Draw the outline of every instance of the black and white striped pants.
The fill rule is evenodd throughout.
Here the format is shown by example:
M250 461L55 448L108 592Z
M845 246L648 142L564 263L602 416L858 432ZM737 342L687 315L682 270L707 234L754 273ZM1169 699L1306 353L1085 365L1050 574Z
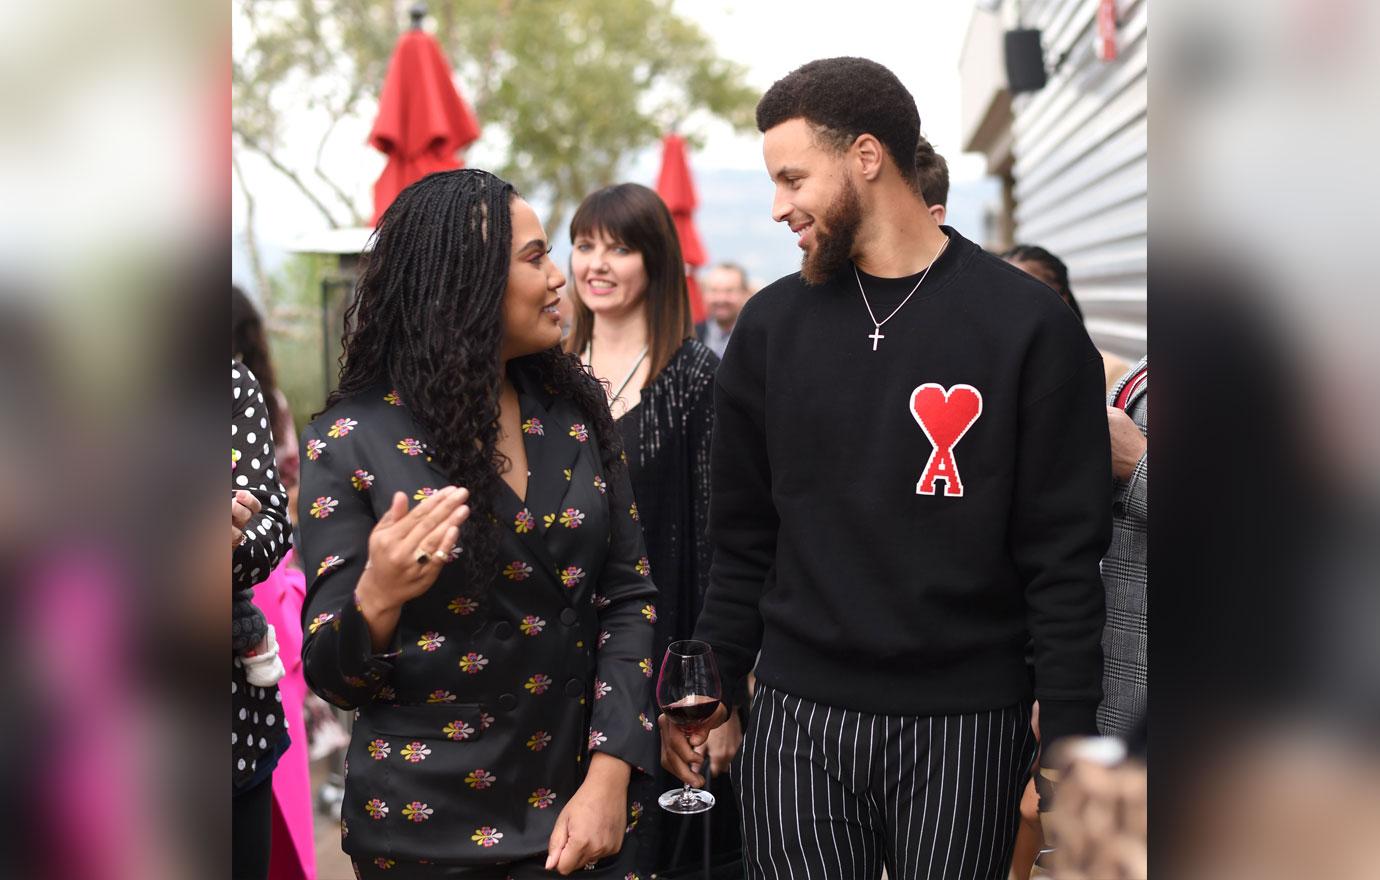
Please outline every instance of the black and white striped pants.
M750 880L876 880L884 865L890 880L987 880L1006 880L1019 814L1019 803L1037 751L1027 706L948 716L889 716L848 711L789 695L759 684L746 737L732 768L741 806L745 862Z

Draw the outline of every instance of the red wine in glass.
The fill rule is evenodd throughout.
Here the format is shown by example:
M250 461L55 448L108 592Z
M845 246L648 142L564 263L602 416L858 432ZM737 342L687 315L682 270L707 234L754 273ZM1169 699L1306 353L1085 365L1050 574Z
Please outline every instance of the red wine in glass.
M720 698L692 694L672 704L661 707L669 720L688 736L698 733L703 725L714 713L720 705Z
M721 687L716 663L712 649L707 643L695 640L683 640L670 643L663 659L656 690L658 704L669 720L687 737L699 732L719 707L721 699ZM660 806L667 811L680 814L690 814L706 811L714 806L715 800L711 793L686 785L682 789L665 792L658 799Z

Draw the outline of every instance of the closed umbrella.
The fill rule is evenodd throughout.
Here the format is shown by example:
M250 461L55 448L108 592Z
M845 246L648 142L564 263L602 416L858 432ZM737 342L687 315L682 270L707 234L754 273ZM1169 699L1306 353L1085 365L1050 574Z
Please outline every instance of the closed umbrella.
M663 154L656 190L666 204L672 216L678 235L687 274L687 283L693 320L697 323L705 320L706 314L694 275L695 268L706 264L706 254L693 220L693 214L697 206L697 198L688 163L684 139L672 132L663 137Z
M379 111L368 142L388 157L388 164L374 186L374 225L402 189L430 173L458 168L463 164L455 155L479 137L480 127L474 114L455 88L450 69L439 46L432 37L421 30L420 24L424 9L413 7L413 28L401 37L390 62L379 104Z

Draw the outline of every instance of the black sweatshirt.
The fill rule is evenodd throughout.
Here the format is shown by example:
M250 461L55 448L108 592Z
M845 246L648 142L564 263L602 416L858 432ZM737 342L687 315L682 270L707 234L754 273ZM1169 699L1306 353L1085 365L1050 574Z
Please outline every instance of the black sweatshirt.
M871 713L928 715L986 711L1032 699L1025 649L1034 640L1034 688L1046 743L1064 734L1094 734L1101 683L1104 598L1098 563L1109 543L1112 478L1101 358L1075 316L1052 290L944 227L952 242L910 301L884 327L875 352L872 324L851 265L817 288L795 275L782 278L753 297L743 310L716 378L710 529L715 551L708 592L695 634L716 649L728 703L741 704L749 670L768 686L827 705ZM883 279L863 274L860 278L877 319L886 319L920 278Z

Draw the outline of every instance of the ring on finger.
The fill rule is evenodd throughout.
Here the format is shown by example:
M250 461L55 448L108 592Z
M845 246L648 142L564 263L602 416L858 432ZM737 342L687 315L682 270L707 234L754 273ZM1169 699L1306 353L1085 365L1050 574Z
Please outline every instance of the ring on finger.
M415 561L419 564L425 565L432 557L432 553L419 546L415 554Z

